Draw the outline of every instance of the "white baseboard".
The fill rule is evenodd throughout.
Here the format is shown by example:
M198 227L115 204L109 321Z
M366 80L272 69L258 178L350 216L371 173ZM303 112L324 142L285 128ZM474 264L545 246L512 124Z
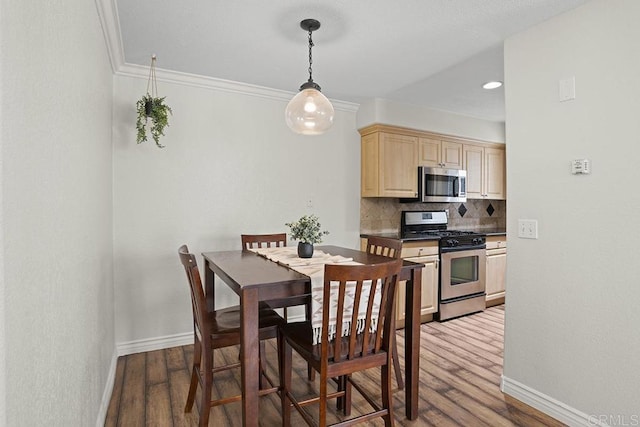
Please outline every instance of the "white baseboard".
M122 356L137 353L151 351L173 347L193 344L194 337L192 332L187 332L173 335L139 340L120 343L116 344L117 354L118 356Z
M595 426L604 427L608 426L594 417L577 410L555 399L503 375L501 381L501 390L505 393L542 412L566 424L571 427L591 427Z
M178 346L193 344L193 332L187 332L168 336L132 341L116 344L116 348L112 357L110 368L108 374L96 423L96 427L100 427L104 426L110 401L114 387L116 370L118 357L136 353L151 351Z

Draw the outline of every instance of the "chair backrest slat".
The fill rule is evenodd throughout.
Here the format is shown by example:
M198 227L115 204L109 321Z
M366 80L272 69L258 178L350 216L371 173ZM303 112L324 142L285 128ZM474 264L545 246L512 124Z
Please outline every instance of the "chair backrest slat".
M389 336L392 332L393 323L392 314L397 278L402 264L402 260L395 260L384 263L369 265L343 265L329 264L325 265L324 282L324 301L332 303L323 303L323 328L321 342L323 360L327 360L330 345L336 362L342 353L349 359L363 357L381 350L389 351L389 345L392 341ZM353 288L353 307L348 319L351 323L349 336L342 337L343 315L348 286ZM330 306L336 307L336 334L332 341L329 340ZM374 333L370 330L376 314L374 310L374 303L376 288L380 288L381 299L377 317L377 326ZM360 302L366 303L366 317L359 324L365 329L357 333ZM338 282L338 293L331 299L331 282ZM369 288L368 296L364 296L364 290ZM348 347L345 353L344 345Z
M377 255L380 255L388 257L397 259L401 259L402 246L403 244L401 240L379 237L372 236L367 238L367 247L366 252Z
M260 248L283 247L287 245L286 233L278 233L274 234L241 234L242 248L243 252L253 248Z

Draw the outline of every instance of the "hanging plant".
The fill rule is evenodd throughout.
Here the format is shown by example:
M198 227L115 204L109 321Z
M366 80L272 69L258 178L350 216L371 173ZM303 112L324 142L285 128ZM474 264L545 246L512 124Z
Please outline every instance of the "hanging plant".
M159 148L165 148L159 143L160 136L164 136L164 131L165 127L169 126L168 117L172 112L171 108L164 103L165 97L157 97L157 86L155 74L155 66L156 56L153 54L150 70L147 92L136 104L137 114L136 128L137 130L137 143L139 144L148 140L147 129L151 134L151 136ZM151 94L148 92L151 87ZM150 127L149 120L151 121Z
M168 115L172 113L171 108L164 104L165 97L155 98L147 94L137 101L137 120L136 124L137 134L137 144L147 141L147 125L149 120L151 120L151 125L149 131L156 144L160 149L165 147L159 143L160 136L164 136L164 128L169 125L168 120Z

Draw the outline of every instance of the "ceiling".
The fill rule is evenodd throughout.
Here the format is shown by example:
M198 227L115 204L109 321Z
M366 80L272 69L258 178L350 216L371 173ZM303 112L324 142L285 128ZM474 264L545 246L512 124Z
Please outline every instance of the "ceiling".
M305 18L315 18L321 22L321 28L313 33L313 79L330 99L360 103L373 97L449 111L493 121L504 121L504 87L491 91L480 89L483 82L503 79L503 40L509 36L586 2L588 0L404 0L393 2L382 0L321 1L317 0L240 0L236 1L204 0L177 1L165 0L115 0L125 63L149 66L151 54L157 54L157 68L295 92L308 77L308 57L307 34L298 24Z

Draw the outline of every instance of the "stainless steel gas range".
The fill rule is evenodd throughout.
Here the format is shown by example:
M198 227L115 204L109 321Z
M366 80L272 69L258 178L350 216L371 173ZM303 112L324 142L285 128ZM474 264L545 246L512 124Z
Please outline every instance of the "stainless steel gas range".
M486 257L486 235L471 231L451 230L447 229L448 219L445 211L402 211L401 235L402 239L437 239L439 243L439 255L440 261L438 302L439 306L435 318L441 321L484 310L486 306L485 299Z

